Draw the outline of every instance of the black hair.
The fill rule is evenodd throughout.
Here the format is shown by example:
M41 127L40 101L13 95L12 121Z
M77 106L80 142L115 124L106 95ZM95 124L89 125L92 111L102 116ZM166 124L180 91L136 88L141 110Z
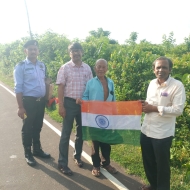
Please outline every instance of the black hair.
M80 43L76 42L73 43L68 46L68 50L69 52L74 49L79 49L83 51L83 49Z
M166 60L168 62L169 66L169 67L171 70L173 66L173 62L171 61L172 60L164 56L162 56L158 58L152 63L153 70L155 67L155 63L159 60Z

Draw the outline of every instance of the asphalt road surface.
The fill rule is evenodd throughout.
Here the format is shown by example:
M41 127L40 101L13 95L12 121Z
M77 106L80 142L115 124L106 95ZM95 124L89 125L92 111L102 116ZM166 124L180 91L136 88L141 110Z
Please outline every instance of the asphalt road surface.
M84 142L82 158L84 162L84 168L78 168L74 163L72 155L73 153L73 146L74 134L71 135L71 138L69 152L69 166L74 173L74 176L67 176L62 174L57 170L58 150L59 141L62 127L61 124L54 121L46 115L45 116L44 122L41 134L41 141L43 150L51 154L51 159L46 159L36 158L37 164L35 167L28 166L25 161L23 148L21 140L21 132L22 120L17 115L17 104L13 90L1 82L0 83L0 101L1 99L0 108L0 189L3 190L72 190L118 190L116 189L125 190L138 190L141 185L140 180L134 177L127 175L119 165L113 162L112 165L117 168L119 172L116 174L112 175L105 170L101 169L101 175L99 178L95 177L91 174L92 166L90 154L90 148L86 141Z

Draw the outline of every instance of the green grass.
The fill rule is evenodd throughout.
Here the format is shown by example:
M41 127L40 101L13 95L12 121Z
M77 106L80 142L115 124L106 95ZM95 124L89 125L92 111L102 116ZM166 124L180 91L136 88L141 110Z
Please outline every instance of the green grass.
M6 76L8 75L3 75L2 71L1 73L0 71L0 81L1 81L7 85L13 88L14 86L13 75L10 75Z
M126 173L134 176L138 176L141 180L144 183L148 183L145 175L143 165L142 163L141 150L139 146L127 145L112 145L111 158L112 160L116 162L125 169ZM177 168L171 167L171 190L190 190L190 184L184 180L184 178L186 170L182 168ZM60 123L62 122L62 118L59 116L57 107L56 105L56 109L51 111L52 110L46 109L46 113L54 120ZM7 77L1 74L0 72L0 80L9 86L13 87L13 80L12 76ZM90 145L90 141L88 144ZM75 130L75 129L76 128L72 129Z
M148 185L148 182L145 175L143 166L142 161L141 153L141 149L139 146L125 145L113 145L112 147L111 158L121 166L124 168L125 168L126 173L131 175L140 177L143 183L147 183ZM190 190L190 184L187 182L185 182L184 178L186 170L185 170L181 168L177 168L171 167L171 190Z
M52 119L60 123L62 123L63 119L60 115L59 117L58 111L58 107L57 105L55 110L51 110L46 108L45 111Z

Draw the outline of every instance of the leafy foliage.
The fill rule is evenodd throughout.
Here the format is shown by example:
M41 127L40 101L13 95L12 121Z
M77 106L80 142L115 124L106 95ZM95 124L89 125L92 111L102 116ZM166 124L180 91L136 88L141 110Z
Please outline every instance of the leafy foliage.
M172 167L179 168L186 168L186 177L184 178L184 182L190 180L190 52L189 54L190 46L190 36L184 39L184 43L176 46L173 31L168 36L164 35L162 44L152 44L145 39L137 43L138 36L138 32L132 32L130 36L126 41L126 44L118 44L117 40L109 39L110 31L104 31L101 27L96 30L90 31L88 36L85 40L81 41L78 39L74 39L83 44L84 51L83 61L89 64L93 70L96 59L103 58L107 60L109 64L109 69L107 75L114 81L117 100L132 100L145 99L146 95L146 92L149 82L155 77L152 70L152 63L158 56L166 56L172 58L174 65L172 75L175 78L182 81L185 87L187 100L183 115L177 118L176 125L176 133L171 150L171 161ZM48 31L41 35L34 35L34 38L38 40L40 45L40 52L39 59L43 61L47 66L48 72L54 83L55 82L59 67L70 59L67 48L71 41L64 36L51 32L53 31ZM16 64L25 58L23 51L23 45L29 38L23 38L21 39L9 44L0 44L0 71L3 75L12 76L13 69ZM125 147L121 146L122 151L127 148ZM54 117L57 117L55 112L53 112ZM113 152L118 152L115 148ZM116 161L118 158L113 156ZM114 147L118 149L120 147ZM126 157L127 155L127 149L126 151ZM133 159L131 156L131 162Z

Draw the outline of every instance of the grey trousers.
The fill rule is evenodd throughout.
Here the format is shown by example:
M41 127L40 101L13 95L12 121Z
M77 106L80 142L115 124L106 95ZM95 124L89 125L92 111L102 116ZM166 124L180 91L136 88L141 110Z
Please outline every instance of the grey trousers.
M75 118L76 124L76 129L75 144L75 148L73 157L76 159L80 159L81 157L83 142L82 137L82 133L81 110L81 106L75 103L77 102L74 99L65 97L64 100L64 106L66 111L66 115L64 119L63 118L63 123L62 132L59 145L59 155L58 164L64 167L67 166L68 166L68 158L69 144L70 136L73 126L74 120Z

